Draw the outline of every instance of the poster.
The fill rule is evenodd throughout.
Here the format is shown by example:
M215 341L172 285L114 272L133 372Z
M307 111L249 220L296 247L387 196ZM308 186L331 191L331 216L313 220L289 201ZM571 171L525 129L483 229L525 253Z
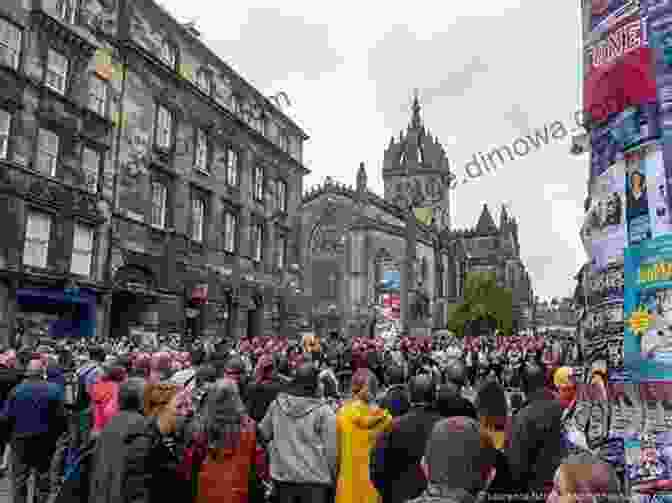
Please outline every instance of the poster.
M583 348L584 360L590 364L600 361L604 362L604 368L617 367L621 366L621 351L620 346L623 336L623 307L621 302L613 302L596 306L587 313L584 333Z
M625 208L625 162L619 161L610 166L605 172L591 181L591 204L586 214L581 232L581 236L588 255L591 259L591 267L600 270L611 264L620 262L626 245Z
M637 381L666 380L671 378L672 362L672 235L667 235L626 249L624 261L626 289L624 303L626 323L624 344L625 362Z
M635 245L649 239L654 239L659 236L672 232L672 223L662 152L657 145L650 145L639 150L628 153L626 159L626 217L628 228L629 245Z
M587 282L586 301L589 306L593 306L607 302L622 302L623 298L623 289L624 285L623 270L622 264L610 265L606 269L589 268L587 275Z
M597 31L607 27L622 16L626 16L636 11L639 7L639 0L589 0L588 5L589 30Z

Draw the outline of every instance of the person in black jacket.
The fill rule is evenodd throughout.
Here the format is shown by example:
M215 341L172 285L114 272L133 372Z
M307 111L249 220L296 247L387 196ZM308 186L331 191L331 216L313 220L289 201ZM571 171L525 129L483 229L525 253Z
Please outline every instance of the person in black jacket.
M419 496L425 490L427 482L420 465L427 441L434 425L441 417L435 409L435 387L430 375L420 375L410 379L409 388L412 405L408 413L395 419L390 431L379 436L370 457L370 479L380 494L384 503L400 503Z
M246 407L251 418L257 423L261 422L265 415L271 403L274 401L278 394L286 389L286 384L278 377L273 358L271 355L265 354L258 361L255 371L255 382L248 387L246 401Z
M521 494L527 494L526 501L533 497L544 498L552 490L555 471L568 453L561 439L563 409L561 404L545 386L545 369L536 363L528 363L522 370L522 384L527 400L513 419L508 447L505 452L508 460L514 492Z

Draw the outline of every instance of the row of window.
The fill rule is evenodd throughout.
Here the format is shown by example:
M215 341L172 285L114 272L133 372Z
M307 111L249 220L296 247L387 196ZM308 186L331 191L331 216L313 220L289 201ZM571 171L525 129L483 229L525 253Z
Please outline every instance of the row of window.
M23 258L23 264L30 267L43 268L47 267L49 245L51 232L52 218L49 214L37 212L29 212L26 224ZM70 273L90 277L94 243L94 229L90 226L79 224L75 224L73 232L73 242L70 269Z
M151 186L151 225L161 229L166 228L168 209L168 188L166 184L159 181L154 181ZM191 202L190 215L191 219L190 232L190 238L197 243L203 243L205 239L207 219L207 202L203 197L193 196ZM237 252L238 217L235 213L225 210L223 221L223 246L225 251L232 254ZM260 263L263 258L264 232L264 224L253 224L252 229L252 259ZM286 252L286 238L282 236L278 239L277 246L278 251L276 265L280 268L284 268Z
M43 128L39 128L37 136L37 150L34 166L37 171L47 176L52 177L56 176L58 163L61 147L61 137L53 131ZM102 156L100 152L87 146L83 146L81 153L81 168L85 177L85 187L92 192L97 192L98 179L101 166ZM0 109L0 159L6 159L8 154L13 116L8 111Z

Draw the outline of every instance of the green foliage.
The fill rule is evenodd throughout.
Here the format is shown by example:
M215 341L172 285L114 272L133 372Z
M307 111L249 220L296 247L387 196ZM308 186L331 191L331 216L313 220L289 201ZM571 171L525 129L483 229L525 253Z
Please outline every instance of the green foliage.
M482 322L489 323L505 334L510 334L513 323L513 295L510 289L497 286L496 279L494 273L482 272L474 272L466 274L463 302L457 306L449 320L447 328L462 336L469 335L468 330L469 325L474 322Z

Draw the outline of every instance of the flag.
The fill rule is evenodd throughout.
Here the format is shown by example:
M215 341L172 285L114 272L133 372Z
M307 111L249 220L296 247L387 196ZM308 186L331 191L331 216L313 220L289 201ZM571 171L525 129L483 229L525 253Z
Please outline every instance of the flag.
M432 224L433 218L433 208L414 208L415 215L417 220L424 225L428 226Z

